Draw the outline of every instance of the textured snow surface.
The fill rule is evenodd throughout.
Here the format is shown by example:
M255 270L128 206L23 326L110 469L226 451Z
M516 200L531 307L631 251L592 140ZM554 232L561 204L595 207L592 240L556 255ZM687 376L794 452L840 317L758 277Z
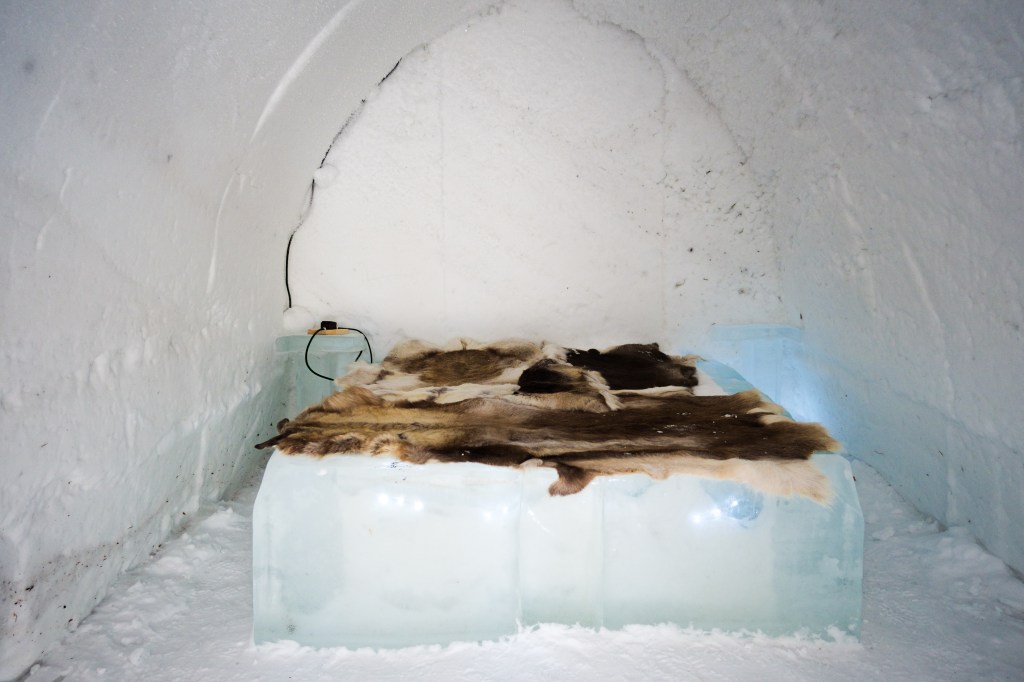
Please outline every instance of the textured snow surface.
M808 680L866 680L1019 679L1024 668L1024 584L959 529L947 530L913 510L868 465L853 463L866 520L863 641L825 642L800 638L747 637L686 631L671 626L631 627L621 631L593 631L577 627L544 626L501 641L385 651L305 648L289 642L253 646L251 642L251 510L257 487L254 480L235 500L208 507L207 516L167 543L147 564L125 575L112 593L80 627L30 671L29 681L145 679L151 681L204 680L531 680L569 679L704 680L767 679Z

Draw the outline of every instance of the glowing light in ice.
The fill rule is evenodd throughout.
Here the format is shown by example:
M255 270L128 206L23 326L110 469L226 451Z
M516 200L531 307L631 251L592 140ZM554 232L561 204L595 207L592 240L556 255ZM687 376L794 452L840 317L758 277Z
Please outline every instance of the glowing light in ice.
M723 515L722 510L717 506L715 506L710 509L703 512L699 512L691 514L690 519L691 523L698 526L711 521L717 521L721 519Z

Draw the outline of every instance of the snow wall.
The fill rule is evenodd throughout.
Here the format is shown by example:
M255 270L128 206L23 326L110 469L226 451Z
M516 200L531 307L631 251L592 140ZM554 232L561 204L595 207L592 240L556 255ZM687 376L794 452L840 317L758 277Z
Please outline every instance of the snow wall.
M359 312L355 288L333 279L314 252L348 248L346 237L307 221L295 238L295 310L287 324L322 313L368 317L382 334L546 333L596 344L644 334L675 346L717 351L708 324L781 323L801 330L791 353L803 392L818 397L813 412L920 508L950 525L962 525L1016 569L1024 569L1024 459L1021 455L1024 251L1021 133L1024 9L1019 3L759 3L578 1L573 7L593 25L562 58L542 41L535 48L554 58L530 65L547 83L541 91L526 69L509 75L517 38L488 24L538 7L527 4L476 19L486 2L251 2L244 7L188 3L142 8L135 2L9 3L0 8L0 89L5 95L0 197L7 256L2 266L0 419L8 450L0 466L0 679L16 676L92 609L118 574L146 557L204 501L220 497L260 463L250 445L271 430L278 403L271 344L282 331L284 248L306 207L314 173L325 189L354 187L344 165L377 130L369 114L424 79L472 85L475 75L499 79L457 92L419 93L408 103L408 135L379 139L378 178L403 179L395 165L421 163L429 152L406 148L449 139L459 144L437 156L466 188L480 176L506 185L498 222L483 224L475 246L468 225L488 213L459 193L420 193L428 220L418 225L401 213L378 227L393 245L409 244L448 281L377 278L380 301L418 298L428 315L402 322L402 306ZM493 276L455 256L492 253L497 244L513 260L552 266L572 257L566 278L542 268L518 290L537 308L537 324L516 329L478 315L506 304L515 272L503 267ZM446 78L444 55L460 55L450 28L494 31L493 60ZM577 157L587 136L565 125L577 97L600 103L608 84L630 101L579 123L611 145ZM489 138L457 104L477 104L496 123ZM601 56L592 41L607 41L612 60L581 71L580 60ZM320 170L325 151L348 121L335 146L353 152ZM446 298L486 273L488 285L469 298ZM578 21L561 2L549 3L552 23ZM587 218L545 230L538 216L571 216ZM646 65L633 84L621 77L621 63ZM524 116L522 95L554 108ZM549 154L532 160L522 152L547 145ZM594 278L585 268L596 260L606 277ZM376 87L401 57L405 67ZM339 250L334 267L354 264ZM380 238L364 231L354 244Z

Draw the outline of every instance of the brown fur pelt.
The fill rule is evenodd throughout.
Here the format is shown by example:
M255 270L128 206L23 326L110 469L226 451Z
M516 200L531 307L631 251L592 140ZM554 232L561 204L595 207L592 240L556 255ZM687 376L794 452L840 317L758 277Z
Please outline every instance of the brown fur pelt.
M320 456L349 453L389 455L408 462L473 462L502 466L538 465L556 469L559 478L549 488L552 495L569 495L583 489L595 476L643 473L658 479L677 473L736 480L775 495L801 494L824 504L832 496L827 479L808 459L815 451L836 451L839 446L821 425L794 422L755 390L728 396L694 396L690 387L696 384L695 358L666 356L655 344L619 346L602 352L574 350L520 341L483 345L463 339L442 349L413 341L396 348L379 366L363 366L338 381L342 390L279 426L279 435L256 447L276 446L282 453Z

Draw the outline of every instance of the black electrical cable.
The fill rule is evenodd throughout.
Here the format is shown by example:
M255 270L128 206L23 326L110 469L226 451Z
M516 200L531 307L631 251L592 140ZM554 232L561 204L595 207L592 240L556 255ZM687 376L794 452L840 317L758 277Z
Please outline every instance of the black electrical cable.
M330 381L334 381L334 378L326 376L315 371L310 365L308 359L309 350L313 340L319 333L327 329L322 325L321 328L317 330L311 335L306 347L304 355L305 364L308 370L315 375ZM358 329L346 327L340 327L339 329L357 332L363 336L367 349L369 352L370 364L374 363L372 351L368 338L365 333ZM361 349L353 362L357 362L363 354Z
M306 347L304 358L305 359L305 363L310 372L317 376L332 382L333 378L316 372L310 365L308 359L309 349L313 340L320 332L325 330L322 328L316 331L311 335Z
M293 238L304 222L305 217L312 205L316 189L316 183L314 179L310 184L309 201L305 210L299 220L298 224L289 237L286 249L284 275L288 308L292 308L292 299L289 278L290 250ZM322 168L334 144L354 117L355 112L353 112L331 142L324 154L319 167ZM401 63L400 58L387 74L379 81L378 85L392 75ZM360 107L367 101L362 99ZM367 339L367 346L369 349L369 343ZM372 349L370 353L372 362ZM367 337L363 333L364 340ZM360 331L353 329L352 331Z
M380 85L389 77L396 71L401 62L401 58L396 63L386 75L379 81L378 85Z
M369 353L369 360L370 364L373 364L373 357L372 348L368 339L365 333L358 329L349 327L338 327L338 329L357 332L363 337L366 344L367 349ZM356 361L358 361L358 357L357 355Z
M292 306L292 298L290 289L289 278L290 249L292 244L292 241L295 235L295 231L293 231L289 237L287 244L285 260L284 275L287 298L287 307L289 310Z
M312 206L316 189L316 183L314 179L310 185L309 196L309 200L306 207L300 216L298 224L289 236L286 249L284 269L284 276L287 299L287 307L289 310L292 306L292 297L290 289L290 278L289 274L290 262L290 251L293 240L297 232L302 226L308 213ZM319 167L321 169L334 144L332 140L331 144L326 150Z

